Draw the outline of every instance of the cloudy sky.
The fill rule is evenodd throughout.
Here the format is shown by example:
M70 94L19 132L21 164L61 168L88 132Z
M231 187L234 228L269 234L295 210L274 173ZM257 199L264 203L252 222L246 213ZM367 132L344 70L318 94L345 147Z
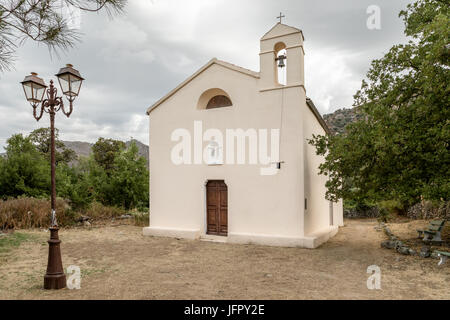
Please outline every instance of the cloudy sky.
M32 109L24 99L23 91L19 83L31 71L38 72L47 83L59 69L67 63L72 63L86 79L83 85L72 116L68 119L58 113L56 122L62 139L94 142L100 137L128 140L132 137L148 144L148 123L145 109L214 57L254 70L259 72L259 38L277 22L275 18L281 10L285 16L283 23L302 29L305 37L305 84L308 96L312 98L322 115L343 107L351 107L354 93L358 90L372 60L380 57L394 44L406 41L403 32L403 22L397 15L411 0L314 0L129 0L125 14L112 20L105 14L82 13L80 29L83 34L81 43L74 49L56 56L50 56L46 47L29 41L19 50L14 70L0 75L0 153L10 135L21 132L27 134L36 128L49 126L49 119L45 116L37 123L32 116ZM381 30L369 30L366 23L369 16L366 11L370 5L377 5L381 10Z

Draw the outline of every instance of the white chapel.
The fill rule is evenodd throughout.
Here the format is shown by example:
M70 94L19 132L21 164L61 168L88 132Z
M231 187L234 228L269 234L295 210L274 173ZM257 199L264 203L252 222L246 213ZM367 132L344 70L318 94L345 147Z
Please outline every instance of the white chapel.
M150 225L143 230L144 235L193 239L209 239L231 243L252 243L265 245L316 248L336 234L343 221L342 201L332 202L325 199L327 177L319 174L318 166L324 160L307 141L314 135L326 135L330 132L311 99L307 97L307 87L304 80L304 37L301 30L278 22L260 40L260 72L255 72L214 58L165 96L147 109L150 123Z

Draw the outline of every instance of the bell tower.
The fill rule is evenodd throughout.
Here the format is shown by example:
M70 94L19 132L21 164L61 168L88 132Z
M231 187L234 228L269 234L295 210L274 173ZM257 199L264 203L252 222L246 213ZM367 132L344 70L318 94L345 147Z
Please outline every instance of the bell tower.
M295 86L304 86L304 54L303 43L304 39L302 31L296 28L278 22L275 26L264 35L260 40L260 90L276 88L284 85L288 87ZM278 64L285 64L286 79L285 84L281 84L278 74ZM280 52L286 50L285 59L280 59Z

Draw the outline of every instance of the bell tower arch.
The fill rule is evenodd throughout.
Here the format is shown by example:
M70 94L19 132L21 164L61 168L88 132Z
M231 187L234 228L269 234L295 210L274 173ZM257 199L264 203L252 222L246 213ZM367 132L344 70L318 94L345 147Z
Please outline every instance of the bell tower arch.
M278 87L283 85L290 86L304 86L304 53L303 44L304 38L301 30L283 24L279 22L260 39L260 88L264 90ZM281 81L278 68L279 63L285 64L285 82ZM285 56L282 63L279 56Z

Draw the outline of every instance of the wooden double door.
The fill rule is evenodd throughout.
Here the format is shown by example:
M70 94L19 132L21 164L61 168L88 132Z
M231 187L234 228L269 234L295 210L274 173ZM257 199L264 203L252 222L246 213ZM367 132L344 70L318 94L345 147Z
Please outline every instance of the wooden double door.
M213 235L227 236L228 232L228 219L227 190L227 186L224 181L218 180L211 180L206 184L207 190L207 234Z

